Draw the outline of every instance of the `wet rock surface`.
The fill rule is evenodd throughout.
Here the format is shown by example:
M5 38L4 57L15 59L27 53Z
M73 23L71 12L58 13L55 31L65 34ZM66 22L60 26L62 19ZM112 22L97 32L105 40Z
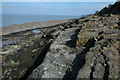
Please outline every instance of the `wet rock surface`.
M2 72L3 80L10 79L21 79L21 80L26 78L26 76L30 75L32 71L33 70L42 63L45 56L48 51L50 46L53 41L64 28L61 29L60 25L66 25L66 26L70 24L71 22L71 21L68 23L63 23L59 25L59 24L52 26L47 27L49 28L40 28L32 29L15 33L11 33L7 35L3 35L2 38L2 46L1 51L2 51L0 55L2 55Z
M2 54L2 72L3 80L9 79L14 80L26 80L33 79L38 78L36 79L45 78L43 79L50 78L54 78L58 79L59 78L64 80L68 79L69 80L73 80L81 78L90 79L90 80L99 78L100 79L108 80L111 79L118 79L119 75L120 75L119 62L119 46L120 42L118 34L119 33L120 21L120 15L98 16L100 15L89 15L79 19L75 19L70 21L66 23L41 29L41 28L32 29L30 30L13 33L6 35L3 36L3 40L2 51L1 56Z

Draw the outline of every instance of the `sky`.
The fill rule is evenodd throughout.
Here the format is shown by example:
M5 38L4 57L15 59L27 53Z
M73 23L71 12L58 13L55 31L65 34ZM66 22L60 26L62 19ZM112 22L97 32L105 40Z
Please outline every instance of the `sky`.
M78 15L76 16L80 15L91 14L98 10L99 10L108 5L114 3L112 2L3 2L2 5L2 13L5 14L25 14L29 15L27 14L43 15Z
M1 0L4 2L115 2L117 0Z

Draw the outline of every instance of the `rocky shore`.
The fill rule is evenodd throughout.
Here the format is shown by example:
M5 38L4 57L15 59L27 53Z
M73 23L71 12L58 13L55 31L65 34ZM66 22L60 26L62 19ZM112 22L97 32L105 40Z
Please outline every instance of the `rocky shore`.
M14 33L6 34L8 35L3 35L2 38L3 44L1 50L3 51L1 52L2 58L2 80L21 80L42 79L57 79L59 78L64 80L69 79L67 80L84 79L102 79L106 80L113 79L111 80L119 79L120 74L119 63L119 47L120 41L119 37L120 23L120 15L119 10L118 12L109 14L101 13L90 15L77 19L70 20L69 22L64 23L44 28L39 28L31 29ZM120 6L120 2L117 2L118 6L119 8ZM115 4L112 5L116 5L116 2Z

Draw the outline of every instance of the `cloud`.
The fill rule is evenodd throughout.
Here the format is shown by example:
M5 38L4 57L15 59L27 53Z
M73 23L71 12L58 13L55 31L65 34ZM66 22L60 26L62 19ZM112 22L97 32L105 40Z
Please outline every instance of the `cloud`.
M116 2L116 0L2 0L2 2Z

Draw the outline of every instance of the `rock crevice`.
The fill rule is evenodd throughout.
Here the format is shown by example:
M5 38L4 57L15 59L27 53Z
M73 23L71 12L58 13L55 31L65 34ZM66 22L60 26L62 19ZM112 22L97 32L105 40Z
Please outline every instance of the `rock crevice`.
M3 43L2 51L1 56L2 54L2 61L3 73L2 71L3 80L7 79L26 80L39 78L38 79L54 78L57 79L59 78L64 80L68 79L72 79L72 80L84 78L85 79L90 79L90 80L99 78L105 80L114 79L112 80L117 79L120 74L119 63L118 65L119 55L119 45L117 44L120 44L119 37L119 31L120 15L116 13L120 13L118 9L109 10L115 7L120 8L119 3L115 3L115 4L109 7L108 7L107 11L103 9L99 14L103 14L107 15L106 16L102 15L90 15L77 19L73 19L66 23L48 27L46 28L40 28L24 31L6 35L3 36ZM107 12L113 14L112 15L106 14ZM117 11L115 13L114 15L113 11Z

